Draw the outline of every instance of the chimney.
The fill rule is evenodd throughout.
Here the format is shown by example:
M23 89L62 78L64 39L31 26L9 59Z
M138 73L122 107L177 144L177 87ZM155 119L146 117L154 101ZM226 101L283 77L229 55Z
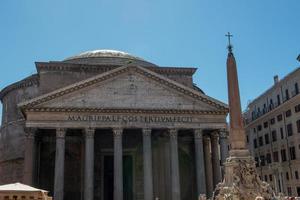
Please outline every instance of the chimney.
M274 78L274 84L277 84L279 82L279 78L278 75L275 75Z

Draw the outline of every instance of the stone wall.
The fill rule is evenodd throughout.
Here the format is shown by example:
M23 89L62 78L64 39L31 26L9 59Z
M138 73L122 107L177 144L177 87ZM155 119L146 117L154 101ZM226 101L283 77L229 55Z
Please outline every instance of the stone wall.
M3 106L3 111L2 122L0 130L0 170L1 168L0 177L0 184L3 184L22 181L23 166L24 148L24 139L25 135L24 130L24 118L20 110L18 109L17 104L23 101L37 96L38 92L38 85L32 85L28 87L20 87L10 91L4 96L2 100Z

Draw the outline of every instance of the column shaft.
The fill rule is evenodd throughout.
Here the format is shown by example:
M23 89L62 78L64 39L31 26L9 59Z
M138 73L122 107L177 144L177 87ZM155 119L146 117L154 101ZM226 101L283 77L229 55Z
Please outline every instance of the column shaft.
M25 145L24 164L24 171L23 182L28 185L31 185L31 187L34 183L34 155L35 139L35 135L36 129L30 128L25 128Z
M180 179L179 170L178 151L178 150L177 131L178 130L172 129L169 132L170 136L170 140L171 166L171 187L172 195L171 193L172 200L179 200L181 199L180 194Z
M123 159L122 140L122 134L123 130L121 129L113 129L114 141L114 200L123 200Z
M144 176L144 200L153 200L153 184L152 165L152 156L151 137L151 129L143 129L143 158Z
M224 177L224 164L226 160L227 157L229 156L228 147L227 132L225 131L221 131L220 134L220 139L219 137L220 145L221 167L222 177Z
M219 150L218 133L213 133L211 136L211 142L212 154L212 158L213 176L213 182L215 188L220 181L221 183L221 174L220 161Z
M213 192L213 177L212 166L212 162L210 150L210 138L207 136L205 136L203 141L204 143L204 153L205 165L206 183L206 189L207 193L206 193L208 197L211 197Z
M203 130L198 129L194 130L194 136L195 150L195 154L196 172L197 192L197 197L201 196L199 195L201 194L205 194L206 196L206 185L205 168L204 159L203 144L203 140L202 131Z
M94 133L95 131L96 130L88 128L90 129L85 129L85 159L84 178L84 199L87 200L93 200L94 192L94 147Z
M56 148L55 167L54 187L54 199L57 200L63 200L64 198L64 169L65 149L65 138L66 130L64 129L57 129L56 132Z

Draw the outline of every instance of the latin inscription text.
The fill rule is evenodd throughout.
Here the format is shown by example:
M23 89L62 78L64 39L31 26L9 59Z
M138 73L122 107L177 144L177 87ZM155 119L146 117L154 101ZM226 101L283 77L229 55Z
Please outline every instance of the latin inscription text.
M67 120L70 121L76 121L80 122L84 121L91 122L111 122L132 123L137 122L142 123L190 123L194 122L192 117L180 116L146 116L116 115L69 115Z

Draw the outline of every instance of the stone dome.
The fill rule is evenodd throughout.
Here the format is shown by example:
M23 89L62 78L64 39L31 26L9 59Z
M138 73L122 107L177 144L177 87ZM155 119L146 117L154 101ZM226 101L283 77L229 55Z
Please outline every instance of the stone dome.
M128 53L122 51L112 50L102 49L104 50L97 50L87 51L71 57L65 59L63 62L81 64L88 64L109 65L122 65L127 64L130 62L136 63L143 66L156 66L156 65L136 56L131 55Z

